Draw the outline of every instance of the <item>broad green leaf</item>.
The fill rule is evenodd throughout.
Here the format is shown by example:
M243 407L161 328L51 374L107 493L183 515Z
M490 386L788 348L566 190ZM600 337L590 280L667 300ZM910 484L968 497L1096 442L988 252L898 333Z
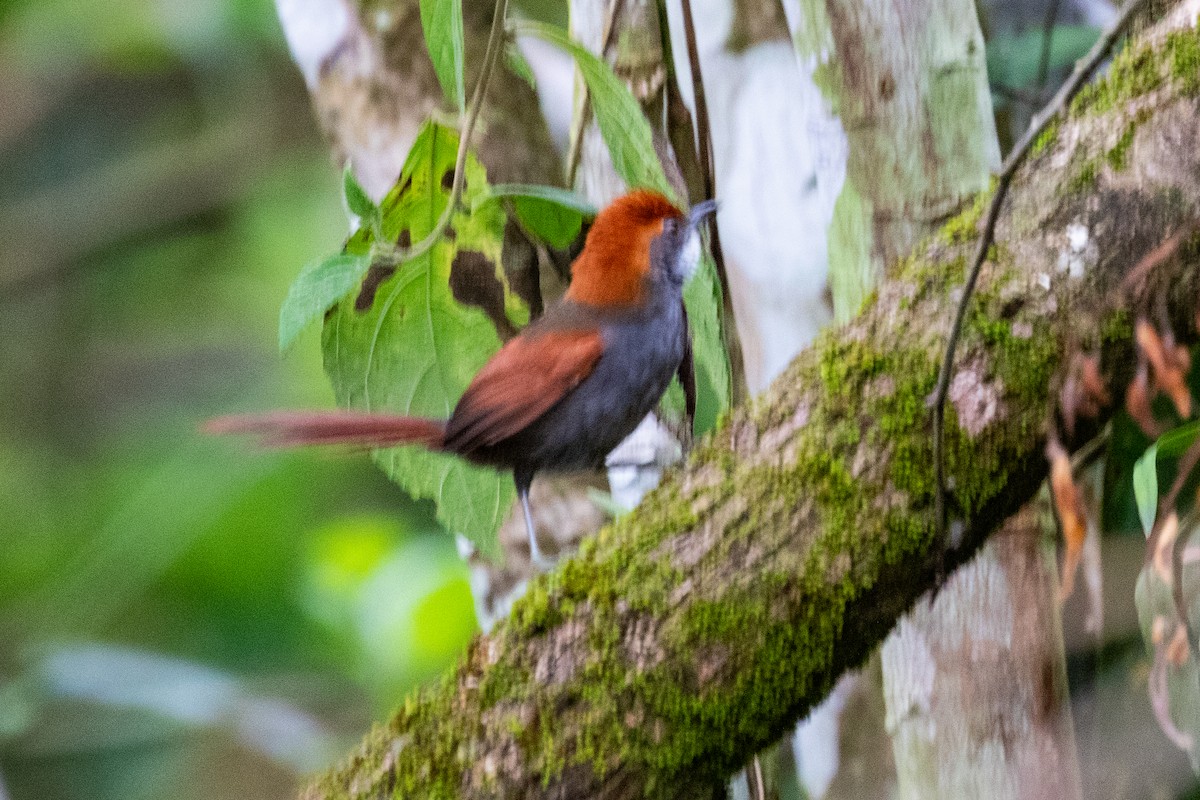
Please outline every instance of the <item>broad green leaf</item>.
M505 198L510 199L516 215L527 230L551 246L560 249L568 247L578 236L585 218L595 217L596 208L574 192L556 187L538 185L504 184L492 187L490 195L482 200L487 202Z
M1158 444L1150 446L1135 464L1133 472L1133 486L1136 505L1144 534L1149 537L1156 517L1158 498L1157 467L1157 458Z
M420 17L426 43L439 82L447 99L462 112L465 108L465 97L463 71L464 51L463 21L461 0L420 0Z
M370 270L357 293L345 298L327 319L323 338L325 365L340 406L446 419L476 372L500 346L499 329L511 334L529 320L528 304L513 292L501 265L504 216L497 204L475 202L488 193L484 168L472 157L467 161L464 206L451 219L452 235L445 236L427 253L402 264L394 271ZM438 519L448 528L466 535L486 552L497 553L495 533L516 497L511 476L471 465L453 456L432 454L413 446L376 450L375 458L389 476L413 495L435 500ZM457 131L427 121L413 145L397 185L381 203L383 236L406 247L429 235L447 203L458 142ZM352 254L371 251L373 232L364 226L352 236L345 249Z
M582 76L590 91L595 118L616 170L630 188L642 187L657 190L669 198L678 199L668 183L654 148L651 129L640 106L627 87L613 72L608 64L571 39L560 29L544 24L531 22L520 25L518 32L536 36L567 51L575 60Z
M358 285L370 266L371 260L368 254L343 254L334 255L306 267L292 284L280 311L278 336L280 351L286 350L305 327L319 318L343 297Z
M732 390L729 365L722 330L720 289L713 260L706 254L701 260L696 272L684 288L684 299L687 309L692 338L697 388L697 405L695 432L700 435L714 428L721 414L730 407Z
M528 197L515 197L512 202L516 214L528 231L554 248L563 249L571 245L578 236L582 228L583 218L579 213L556 204L542 200Z
M379 212L377 205L372 201L353 174L351 166L347 165L343 174L343 191L347 206L351 212L366 222Z

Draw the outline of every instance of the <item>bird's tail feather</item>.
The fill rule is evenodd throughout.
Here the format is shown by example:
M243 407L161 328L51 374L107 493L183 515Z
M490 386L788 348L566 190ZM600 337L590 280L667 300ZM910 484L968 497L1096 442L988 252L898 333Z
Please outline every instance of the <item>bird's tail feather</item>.
M201 430L210 434L245 434L257 436L262 445L270 447L286 447L308 445L344 445L366 447L384 447L402 444L417 444L433 450L440 449L444 439L445 423L441 420L377 413L339 410L335 411L279 411L218 417L203 424Z

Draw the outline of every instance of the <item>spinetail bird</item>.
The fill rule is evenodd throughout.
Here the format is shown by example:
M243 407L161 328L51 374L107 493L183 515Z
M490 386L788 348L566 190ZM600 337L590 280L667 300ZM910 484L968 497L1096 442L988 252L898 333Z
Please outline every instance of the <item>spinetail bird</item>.
M605 458L656 405L676 373L684 387L689 420L695 411L695 385L690 338L682 295L683 284L696 267L700 255L699 224L717 209L714 201L701 202L686 215L659 193L638 189L619 198L599 213L571 270L572 279L564 298L504 345L477 373L447 420L354 411L286 412L228 416L210 421L204 428L211 433L256 433L267 446L334 444L380 447L410 444L460 456L471 462L512 471L529 533L531 557L539 566L545 563L537 543L528 495L535 473L600 468Z

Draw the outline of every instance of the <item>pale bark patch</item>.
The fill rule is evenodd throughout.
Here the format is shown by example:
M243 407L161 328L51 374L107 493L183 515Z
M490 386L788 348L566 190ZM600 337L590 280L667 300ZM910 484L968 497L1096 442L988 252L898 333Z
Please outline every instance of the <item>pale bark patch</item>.
M976 437L990 424L997 419L1001 411L1000 388L995 382L988 382L983 380L980 366L974 365L956 372L949 389L949 398L956 410L959 427L963 429L972 437Z

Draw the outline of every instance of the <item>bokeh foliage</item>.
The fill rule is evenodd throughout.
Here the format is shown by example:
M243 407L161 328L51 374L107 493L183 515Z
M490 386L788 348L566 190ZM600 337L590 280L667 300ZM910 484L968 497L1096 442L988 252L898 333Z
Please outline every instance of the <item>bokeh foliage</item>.
M195 432L199 421L217 413L292 405L324 408L334 402L319 363L317 331L306 332L282 362L275 347L275 316L298 265L340 246L347 230L338 171L310 120L309 102L268 2L213 0L182 4L118 0L99 6L74 0L0 3L0 403L7 423L0 428L0 783L10 798L290 797L301 778L339 755L410 687L437 674L476 628L465 569L427 504L413 504L361 456L315 458L310 454L254 453L240 443L205 441Z

